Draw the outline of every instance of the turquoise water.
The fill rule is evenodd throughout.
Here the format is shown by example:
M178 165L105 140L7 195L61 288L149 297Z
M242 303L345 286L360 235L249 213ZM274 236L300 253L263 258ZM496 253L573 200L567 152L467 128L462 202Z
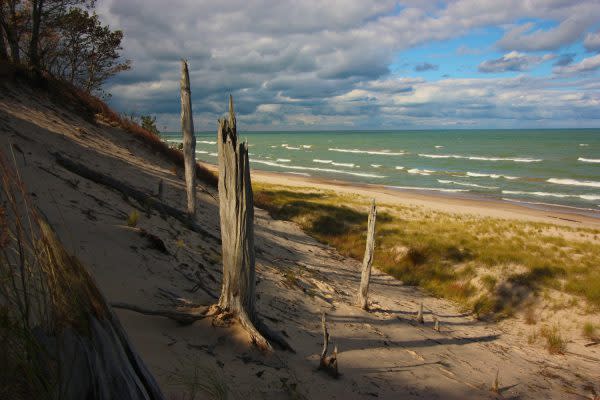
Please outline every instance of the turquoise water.
M385 185L393 188L502 199L534 206L554 205L600 215L600 129L558 129L554 130L463 130L375 131L279 132L244 132L240 135L249 142L252 167L262 170L355 182ZM198 133L197 138L197 159L211 163L216 163L216 133ZM181 133L165 133L164 137L171 142L180 142Z

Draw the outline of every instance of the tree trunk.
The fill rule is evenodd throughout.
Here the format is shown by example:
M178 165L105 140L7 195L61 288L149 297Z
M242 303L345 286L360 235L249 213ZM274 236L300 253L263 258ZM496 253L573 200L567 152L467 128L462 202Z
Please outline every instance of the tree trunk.
M11 56L11 61L14 63L20 63L20 51L19 47L18 22L16 6L16 1L7 1L8 10L8 14L4 14L4 9L0 6L0 22L4 30L9 47Z
M187 200L187 211L190 216L194 218L196 211L196 187L195 183L196 171L196 161L195 157L196 139L194 134L194 130L192 114L191 95L188 68L187 62L182 59L181 92L181 122L183 134L183 149L185 173Z
M39 59L39 36L42 12L44 4L44 0L33 0L31 6L31 24L32 22L31 31L31 35L29 47L29 63L34 67L39 68L40 64Z
M375 200L373 198L368 219L368 228L366 246L363 262L363 267L361 275L361 281L358 296L358 304L362 309L367 310L368 308L368 293L373 257L375 240L374 239L375 230L376 212L377 214Z
M254 214L253 201L247 143L238 143L232 96L230 96L228 119L220 119L218 128L219 178L218 187L219 191L221 235L222 243L223 277L222 290L218 304L220 310L234 314L249 332L254 342L263 349L271 349L270 345L254 327L256 320L254 304L255 294L255 257L253 223Z

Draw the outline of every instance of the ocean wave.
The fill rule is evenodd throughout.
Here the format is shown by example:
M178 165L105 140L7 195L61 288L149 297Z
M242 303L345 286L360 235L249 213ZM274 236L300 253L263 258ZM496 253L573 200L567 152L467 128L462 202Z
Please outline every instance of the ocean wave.
M275 160L278 162L282 162L287 163L292 161L289 159L288 159L279 158Z
M317 163L328 164L332 163L334 161L330 160L314 159L313 158L313 162Z
M215 141L198 141L198 143L202 143L207 144L215 145L218 143Z
M342 163L332 162L331 164L335 166L340 166L345 167L354 168L355 164L353 163Z
M600 159L593 159L581 157L580 158L579 156L578 161L589 163L600 163Z
M407 170L407 172L411 174L428 175L435 172L435 171L425 169L423 170L415 168L412 169Z
M218 155L218 153L210 153L207 155L217 157Z
M470 156L455 155L453 154L448 155L426 154L421 154L418 154L418 156L426 158L430 158L439 159L437 158L445 159L449 158L458 159L464 159L482 161L507 161L527 163L536 162L540 162L544 159L524 158L496 157Z
M290 150L301 150L301 148L299 147L290 146L286 145L282 145L283 148Z
M403 170L406 168L402 166L395 166L395 169L398 170Z
M208 151L200 150L196 150L196 152L195 150L196 154L206 154L210 153Z
M312 145L302 145L302 148L308 149L312 148Z
M469 192L469 190L465 189L458 189L440 188L420 187L398 186L385 186L386 188L395 189L417 190L430 191L451 192L451 193L462 192Z
M506 179L511 180L515 180L519 179L519 177L503 175L499 174L493 174L474 172L468 172L467 171L466 176L471 177L489 177L493 179L503 178Z
M565 185L578 186L596 187L600 187L600 182L594 181L583 181L572 179L567 179L551 178L546 181L550 183Z
M370 164L371 167L376 168L380 168L381 166L381 164Z
M309 177L312 176L308 173L300 172L289 171L284 172L288 174L289 174L305 176Z
M355 149L330 148L327 150L331 151L349 153L365 154L374 155L384 155L393 156L404 155L407 153L405 152L392 152L389 150L371 151Z
M587 211L589 211L600 212L600 210L591 208L578 207L558 204L549 203L541 202L534 202L519 200L508 198L502 198L502 200L511 202L528 204L537 205L543 205L557 207L572 209Z
M275 162L267 161L263 160L251 159L250 162L257 163L281 168L290 169L310 171L316 171L332 173L349 175L363 177L374 178L379 179L386 178L386 176L379 175L367 173L363 173L341 170L326 168L311 167L299 166L291 165L279 164Z
M487 189L494 190L492 189L497 189L500 187L492 186L486 186L470 183L461 182L449 180L438 180L439 183L448 184L453 184L461 186L472 187Z
M541 192L537 191L535 192L521 191L517 191L503 190L502 193L504 194L525 195L529 195L545 197L569 198L580 198L586 200L593 201L600 200L600 195L578 195L559 193Z
M580 143L579 146L582 147L586 147L590 145L585 143L584 143Z
M440 149L438 148L443 148L445 147L441 145L437 145L434 147Z

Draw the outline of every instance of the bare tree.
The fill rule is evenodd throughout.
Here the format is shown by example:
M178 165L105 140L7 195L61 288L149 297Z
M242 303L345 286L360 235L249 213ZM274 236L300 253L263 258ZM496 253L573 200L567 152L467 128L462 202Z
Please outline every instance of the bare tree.
M181 88L181 122L183 134L183 149L185 173L187 200L187 211L190 216L194 218L196 211L196 185L195 181L196 173L196 162L195 155L196 139L194 134L194 130L192 113L191 96L188 68L187 62L182 59Z
M363 267L361 275L361 281L358 296L358 305L366 311L368 308L368 292L372 266L375 240L374 241L376 216L377 212L376 208L375 199L372 200L368 220L368 226L366 248L363 260Z

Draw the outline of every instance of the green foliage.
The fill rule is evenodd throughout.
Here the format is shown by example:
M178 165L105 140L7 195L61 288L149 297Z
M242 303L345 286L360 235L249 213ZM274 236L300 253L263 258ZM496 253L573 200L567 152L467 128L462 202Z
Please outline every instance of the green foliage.
M160 136L160 132L157 127L156 124L156 118L155 116L147 115L142 115L140 118L142 128L158 136Z

